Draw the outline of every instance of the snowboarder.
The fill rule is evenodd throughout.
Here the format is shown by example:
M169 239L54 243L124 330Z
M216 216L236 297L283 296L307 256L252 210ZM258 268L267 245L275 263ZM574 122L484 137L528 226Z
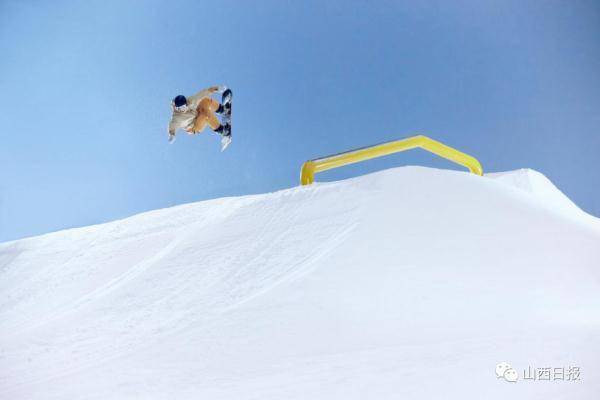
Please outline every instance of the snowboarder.
M207 125L215 132L221 135L221 152L231 143L231 107L232 91L225 86L212 86L188 97L181 95L176 96L171 103L172 109L172 117L168 127L169 141L171 144L175 139L176 130L180 128L188 132L188 134L193 135L200 133ZM210 97L215 93L222 93L222 104ZM216 117L215 113L222 116L222 122Z

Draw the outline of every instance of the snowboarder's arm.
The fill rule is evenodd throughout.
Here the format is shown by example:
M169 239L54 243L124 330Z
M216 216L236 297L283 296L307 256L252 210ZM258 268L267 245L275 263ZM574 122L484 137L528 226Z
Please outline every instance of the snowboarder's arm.
M215 93L219 90L219 86L211 86L211 87L204 89L197 94L203 93L205 93L208 95Z
M169 138L175 136L176 131L178 127L173 118L171 118L171 119L168 126L168 130Z
M226 88L223 84L219 86L212 86L208 88L204 89L193 95L188 98L188 105L193 108L196 107L200 100L205 97L208 97L215 93L219 93L223 92Z

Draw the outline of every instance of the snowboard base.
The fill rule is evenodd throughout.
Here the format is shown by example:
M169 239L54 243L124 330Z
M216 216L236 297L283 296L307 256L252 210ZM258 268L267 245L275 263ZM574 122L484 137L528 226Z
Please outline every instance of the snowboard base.
M231 89L227 88L222 95L222 105L228 109L226 113L222 114L222 123L225 125L229 125L229 135L225 136L222 136L221 143L221 151L224 151L230 144L232 140L231 133L231 123L232 101L232 93Z

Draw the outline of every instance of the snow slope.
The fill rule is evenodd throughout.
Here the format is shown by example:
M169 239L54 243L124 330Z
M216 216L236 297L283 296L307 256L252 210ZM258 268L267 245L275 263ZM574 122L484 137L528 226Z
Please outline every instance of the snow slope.
M542 175L529 169L480 177L462 172L405 166L339 182L317 184L261 195L218 199L149 212L118 221L0 244L0 399L466 399L600 399L600 220L581 211ZM579 381L534 381L521 379L524 368L579 366ZM503 361L511 363L521 377L515 384L495 377L495 365Z

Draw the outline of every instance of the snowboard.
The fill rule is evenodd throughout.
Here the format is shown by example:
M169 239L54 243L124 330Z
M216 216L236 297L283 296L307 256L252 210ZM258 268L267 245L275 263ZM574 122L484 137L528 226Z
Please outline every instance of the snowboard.
M222 93L222 104L226 111L222 115L223 119L222 124L227 127L226 132L227 134L222 136L221 143L221 151L223 151L228 147L232 140L231 131L231 122L232 100L232 91L228 88Z

